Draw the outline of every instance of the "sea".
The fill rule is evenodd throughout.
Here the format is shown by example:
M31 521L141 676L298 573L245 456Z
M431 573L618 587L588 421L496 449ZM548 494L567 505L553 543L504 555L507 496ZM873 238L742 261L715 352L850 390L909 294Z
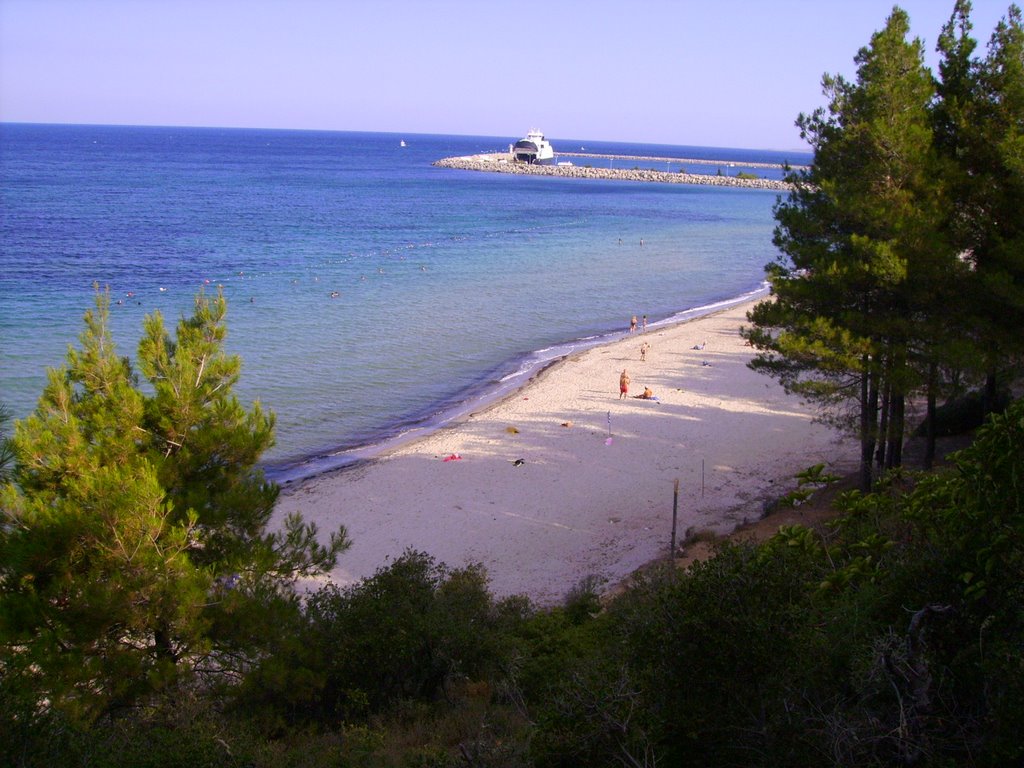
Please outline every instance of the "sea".
M145 315L160 311L169 328L191 313L197 293L223 291L228 301L228 351L243 359L237 394L245 405L257 400L276 415L276 444L263 458L268 477L286 483L370 458L386 448L422 435L513 391L544 366L566 355L623 336L633 315L647 315L649 327L680 321L764 292L764 266L775 258L773 207L781 193L756 189L484 173L436 168L432 162L447 157L505 150L521 136L461 136L351 132L0 123L0 401L19 419L33 411L50 369L61 366L81 332L83 314L94 305L95 285L111 291L111 328L120 354L134 358ZM807 152L619 143L548 136L556 152L594 153L594 166L651 167L661 170L782 177L760 163L806 164Z

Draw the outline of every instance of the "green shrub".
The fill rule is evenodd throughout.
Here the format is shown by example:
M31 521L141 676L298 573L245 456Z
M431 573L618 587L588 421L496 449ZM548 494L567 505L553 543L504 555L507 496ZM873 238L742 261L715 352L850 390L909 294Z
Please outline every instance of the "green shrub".
M430 701L441 695L452 680L486 674L501 664L500 627L516 610L507 611L490 596L484 571L477 565L451 571L423 553L410 551L363 581L344 589L330 584L311 596L307 602L305 623L294 645L294 656L281 668L293 696L298 695L292 718L359 720L408 699ZM271 704L270 697L261 696L261 690L280 695L273 671L280 659L268 658L249 678L246 699ZM304 668L303 683L296 691L296 667Z

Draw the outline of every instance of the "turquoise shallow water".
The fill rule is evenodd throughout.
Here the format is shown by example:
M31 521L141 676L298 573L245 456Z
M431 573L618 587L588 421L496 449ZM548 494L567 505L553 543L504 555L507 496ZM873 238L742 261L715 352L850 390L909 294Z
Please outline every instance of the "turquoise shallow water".
M92 300L92 283L111 286L114 329L121 353L132 356L145 313L160 309L170 320L188 312L197 289L222 285L229 301L229 348L244 358L239 394L245 402L258 398L278 416L278 443L267 457L268 469L279 478L297 477L351 460L357 450L438 422L520 381L529 371L573 349L622 332L631 314L647 314L653 323L758 289L774 252L771 242L773 193L756 190L482 174L433 168L440 157L503 149L517 138L241 130L0 124L0 397L20 418L31 411L45 380L45 369L60 364ZM735 172L746 162L807 162L807 155L727 149L616 144L549 137L557 149L681 158L705 157L736 162Z

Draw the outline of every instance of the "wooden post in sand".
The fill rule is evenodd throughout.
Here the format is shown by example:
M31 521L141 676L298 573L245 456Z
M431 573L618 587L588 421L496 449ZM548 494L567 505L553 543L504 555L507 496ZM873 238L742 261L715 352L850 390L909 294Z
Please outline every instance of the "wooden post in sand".
M672 518L671 540L670 551L670 559L674 560L676 548L677 522L678 501L679 487L679 479L677 478L674 482L673 509Z

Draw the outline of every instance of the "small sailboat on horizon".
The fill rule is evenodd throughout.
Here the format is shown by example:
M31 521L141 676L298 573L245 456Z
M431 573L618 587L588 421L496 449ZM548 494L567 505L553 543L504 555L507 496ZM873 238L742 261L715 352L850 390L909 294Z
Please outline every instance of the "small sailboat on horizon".
M403 138L400 142L400 147L406 147L407 145Z

